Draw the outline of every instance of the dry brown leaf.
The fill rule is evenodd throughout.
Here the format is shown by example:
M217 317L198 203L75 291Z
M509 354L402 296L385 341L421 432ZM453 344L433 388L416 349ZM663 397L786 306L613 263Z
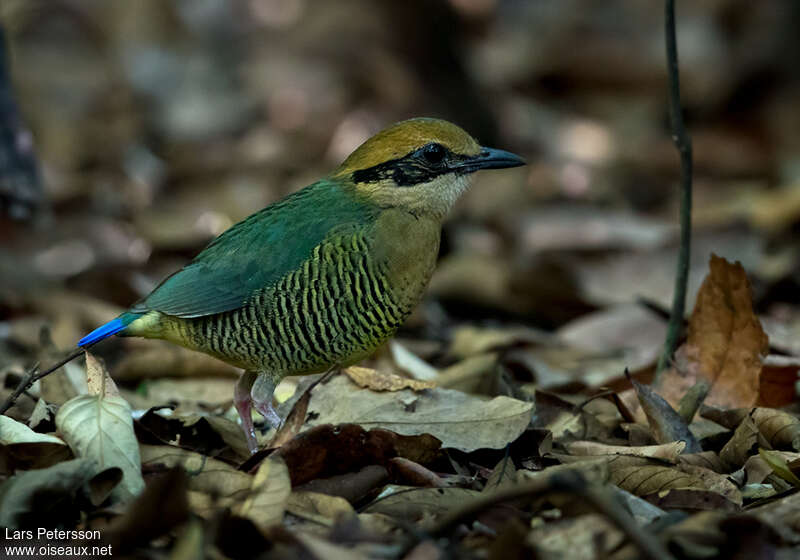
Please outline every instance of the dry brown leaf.
M286 507L286 511L296 516L328 526L332 526L336 519L343 516L355 515L355 511L348 501L342 497L307 491L293 491L289 497Z
M696 364L698 376L709 381L713 385L706 401L710 405L732 408L755 405L759 398L759 386L762 367L762 358L767 355L769 347L768 339L753 309L751 287L741 263L732 264L724 259L712 254L709 265L710 270L700 289L689 323L686 351L690 360Z
M750 456L757 454L759 447L770 448L769 444L758 429L750 415L743 420L730 439L720 452L720 458L730 472L743 466Z
M776 355L769 355L764 359L760 379L760 385L758 405L766 407L780 407L787 406L794 402L796 395L795 386L800 368L800 361L797 357Z
M686 446L685 442L679 441L657 445L639 446L617 446L588 441L574 441L566 444L567 451L573 455L593 456L622 455L660 459L674 464Z
M119 397L120 393L114 382L111 378L103 361L97 358L87 350L85 353L86 359L86 370L88 390L89 395L100 395L104 397L108 397L112 396Z
M56 428L76 456L90 458L97 462L101 468L118 467L123 471L124 477L121 484L114 489L114 499L123 502L131 501L142 492L145 486L141 470L140 452L133 425L131 407L120 395L105 369L98 361L88 359L86 372L89 394L74 397L61 406L55 418Z
M703 467L718 473L723 473L725 468L723 463L718 454L712 451L704 451L699 453L689 454L683 454L678 457L678 463L682 465L689 465Z
M724 409L708 406L704 404L700 409L700 416L710 420L730 430L735 430L739 425L750 413L750 409Z
M721 443L717 444L726 437L730 436L731 430L711 420L700 417L694 420L690 425L690 429L693 434L698 440L704 448L718 448Z
M269 457L262 462L252 480L252 484L246 499L235 507L234 511L237 515L249 518L263 532L271 526L281 523L291 491L291 486L288 469L282 460Z
M534 418L534 423L537 428L541 428L551 431L553 441L566 440L608 440L611 436L613 429L599 421L597 417L588 410L589 406L579 407L567 400L563 396L547 391L537 389L534 395L536 407L536 414Z
M361 503L364 498L374 494L381 487L389 481L389 471L381 465L368 465L355 472L348 472L343 474L325 478L317 478L295 488L300 491L306 491L340 497L352 504Z
M423 519L442 514L463 505L465 501L476 498L481 493L477 491L463 488L412 488L396 486L388 486L383 493L386 497L380 497L364 509L365 512L374 513L380 513L404 520L408 522L418 522Z
M734 484L725 476L705 468L688 465L681 465L677 467L672 467L656 465L638 466L628 466L621 468L615 468L612 464L610 467L611 481L623 489L635 495L643 497L651 495L656 495L667 490L682 489L690 489L713 492L722 496L728 501L737 505L742 505L742 498L741 494Z
M548 453L545 457L556 459L562 463L561 467L570 466L574 468L584 468L585 465L605 465L608 470L612 470L635 466L642 467L652 465L662 466L666 465L664 461L643 457L639 457L627 455L610 455L600 456L578 455L568 455L556 453ZM550 473L554 467L549 467L545 470ZM520 475L524 472L525 471L520 471Z
M632 446L644 446L655 445L656 443L649 426L645 424L637 423L622 423L620 427L624 432L628 434L628 443Z
M288 465L293 485L298 486L313 480L356 471L366 466L385 463L392 457L400 456L425 464L433 461L439 453L441 442L434 437L426 434L415 436L403 436L387 430L376 428L368 431L355 424L333 425L318 426L304 431L273 453L272 457L281 457Z
M317 387L312 393L306 427L330 424L356 423L366 428L381 428L405 435L429 434L439 439L444 447L449 447L468 452L481 448L499 449L516 439L528 427L534 404L503 396L499 396L489 400L440 387L416 393L407 389L395 392L375 392L358 388L344 376L337 376L328 383Z
M432 487L448 487L447 482L434 472L414 461L401 457L393 457L389 462L393 477L397 481L411 486Z
M656 465L647 465L645 466L629 466L621 468L612 468L610 473L612 483L629 492L640 497L674 488L704 488L704 484L700 477L687 473L675 468Z
M143 468L150 470L157 470L175 467L181 467L191 474L189 478L190 501L195 512L203 515L212 513L212 507L229 507L244 500L252 485L252 476L216 459L193 452L170 446L139 445Z
M795 416L784 411L762 407L752 410L751 416L756 426L773 448L780 449L784 449L791 448L796 450L800 450L800 420Z
M759 454L749 457L742 468L744 472L744 484L749 485L764 483L768 476L772 474L772 469Z
M723 495L726 499L735 504L741 506L743 499L740 491L728 476L700 466L688 465L678 465L678 469L694 476L701 480L701 488L710 491Z
M665 399L649 386L641 383L628 375L626 369L626 374L634 389L639 402L646 416L656 441L663 444L678 441L686 442L686 451L692 454L703 450L689 429L687 423L670 405Z
M40 398L41 399L37 399L36 403L27 423L30 428L35 429L42 422L46 420L52 420L54 415L50 410L45 400Z
M506 457L498 462L492 471L483 489L483 493L496 491L514 486L517 482L517 471L513 461L510 457Z
M431 381L424 381L406 378L387 372L379 371L369 368L357 366L351 366L342 371L358 386L375 391L397 391L405 389L410 389L414 391L420 391L433 388L437 385Z
M713 511L717 512L726 511L734 512L739 510L740 505L732 502L721 494L713 491L696 488L676 488L665 490L642 497L659 508L667 510L674 509L693 511Z

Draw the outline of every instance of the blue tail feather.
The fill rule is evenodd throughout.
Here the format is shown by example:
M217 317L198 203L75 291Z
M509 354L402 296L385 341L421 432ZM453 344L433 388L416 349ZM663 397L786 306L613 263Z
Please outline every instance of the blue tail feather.
M88 346L123 331L136 317L136 315L130 314L124 314L124 315L109 322L99 327L79 340L77 345L80 347Z

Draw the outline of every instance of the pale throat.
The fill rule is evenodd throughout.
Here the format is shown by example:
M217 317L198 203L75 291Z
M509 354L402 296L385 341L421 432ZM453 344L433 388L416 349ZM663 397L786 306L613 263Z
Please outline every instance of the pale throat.
M403 208L413 213L430 215L440 220L444 219L462 193L470 186L472 176L449 173L437 177L428 182L408 187L398 186L389 180L374 184L370 197L379 205L384 206Z

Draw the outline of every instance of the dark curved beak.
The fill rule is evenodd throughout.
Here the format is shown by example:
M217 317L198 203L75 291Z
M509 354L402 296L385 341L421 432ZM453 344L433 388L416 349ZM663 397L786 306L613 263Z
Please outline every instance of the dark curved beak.
M498 149L482 147L480 152L474 156L467 156L451 165L452 169L458 173L470 173L484 169L496 169L509 168L521 166L527 163L519 156L507 151Z

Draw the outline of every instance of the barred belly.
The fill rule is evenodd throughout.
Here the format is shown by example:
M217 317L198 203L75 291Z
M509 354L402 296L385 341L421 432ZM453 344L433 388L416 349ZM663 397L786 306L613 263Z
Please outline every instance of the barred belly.
M428 278L416 277L411 281L393 285L389 261L376 262L363 235L349 235L330 239L315 248L311 256L296 270L286 275L275 285L257 292L241 309L196 319L182 320L180 328L184 345L206 352L245 369L273 372L282 375L295 375L319 372L333 366L349 365L367 356L394 333L417 304Z

